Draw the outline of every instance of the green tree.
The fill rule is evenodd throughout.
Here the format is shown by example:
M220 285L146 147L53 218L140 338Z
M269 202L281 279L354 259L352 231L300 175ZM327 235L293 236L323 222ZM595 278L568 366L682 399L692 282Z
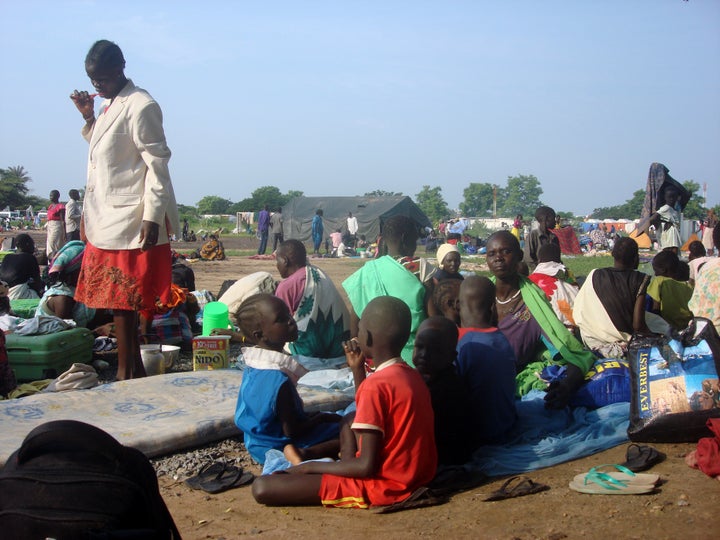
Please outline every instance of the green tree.
M230 213L241 212L260 211L266 203L272 211L285 205L294 198L303 196L303 192L298 190L291 190L283 195L277 187L271 186L264 186L253 191L250 197L233 204L230 208Z
M273 210L284 205L286 201L279 188L272 186L265 186L258 188L251 193L251 197L254 203L255 207L253 210L259 211L266 205Z
M623 209L625 205L616 205L614 206L604 207L600 207L596 208L590 213L589 217L596 219L618 219L625 216Z
M177 204L178 209L178 213L181 219L185 218L190 219L195 219L198 217L199 213L196 207L181 204Z
M488 183L470 183L468 187L464 189L463 194L464 199L460 204L459 210L462 215L467 216L487 217L488 213L492 213L493 203L493 185Z
M639 219L643 207L646 192L643 188L635 191L632 197L622 204L606 207L595 208L589 216L595 219L619 219L623 218L630 219Z
M613 206L596 208L591 214L591 217L597 219L618 219L622 218L633 219L638 219L643 208L646 193L645 189L635 190L632 197L622 204ZM692 180L683 181L683 185L691 194L690 199L683 212L683 216L687 219L702 219L706 214L705 199L699 195L700 185Z
M543 204L540 199L543 191L539 181L534 175L520 175L512 177L508 177L507 186L498 192L498 214L507 217L523 214L523 216L534 216L536 209Z
M297 190L289 190L285 196L285 200L284 204L286 204L292 200L293 199L298 197L302 197L304 194L304 192Z
M246 212L258 211L256 206L254 200L251 196L250 198L246 198L232 205L229 210L229 213Z
M686 180L681 184L692 194L686 206L683 211L683 217L686 219L693 219L695 220L702 219L706 216L707 212L705 205L705 198L700 195L700 185L692 180Z
M204 196L197 204L198 214L227 214L232 204L230 200L222 198L218 196Z
M449 215L450 211L441 193L442 188L438 186L432 188L428 185L424 185L420 193L416 194L416 203L418 206L433 223L435 223Z
M21 166L13 166L6 169L0 169L0 209L9 206L14 209L27 207L28 203L27 193L29 192L29 188L26 184L32 180L27 171Z
M392 192L381 190L375 190L371 192L367 192L362 196L369 197L380 197L397 196L401 196L404 194L401 192Z
M630 199L623 205L623 211L624 215L619 217L625 217L628 219L638 219L642 212L644 205L646 192L642 189L635 191Z

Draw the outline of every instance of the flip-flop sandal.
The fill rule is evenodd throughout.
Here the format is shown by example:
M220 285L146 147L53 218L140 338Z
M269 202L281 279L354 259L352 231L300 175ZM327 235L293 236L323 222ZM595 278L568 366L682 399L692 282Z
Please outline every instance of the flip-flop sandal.
M633 443L628 446L626 453L626 461L622 465L630 470L634 472L639 472L644 471L663 461L666 457L665 453L660 452L651 446Z
M394 503L388 506L380 507L375 509L373 513L382 514L394 513L400 511L437 505L444 504L448 502L450 498L446 496L438 496L430 489L426 487L421 487L414 491L409 497L402 501Z
M491 493L484 501L495 501L518 497L536 493L551 489L547 485L535 482L528 477L523 475L519 475L510 478L497 490Z
M226 464L218 461L219 462L213 462L206 465L202 468L198 474L185 480L185 484L194 489L202 489L201 484L204 481L210 481L222 475L226 469Z
M213 479L200 482L200 488L209 493L214 494L219 493L237 487L250 484L254 480L255 476L250 472L243 473L243 470L230 465L223 474Z
M581 493L590 494L620 495L641 494L645 494L654 491L656 487L654 483L633 483L627 479L621 479L615 478L607 473L597 472L597 468L593 468L578 481L577 477L572 480L569 484L570 489ZM633 473L627 469L621 473Z
M578 484L583 484L588 476L595 476L608 482L610 478L622 481L628 484L637 485L649 485L656 486L661 477L657 474L635 473L621 465L601 465L591 469L588 473L579 474L574 477L572 482ZM610 471L600 470L610 467L616 469Z

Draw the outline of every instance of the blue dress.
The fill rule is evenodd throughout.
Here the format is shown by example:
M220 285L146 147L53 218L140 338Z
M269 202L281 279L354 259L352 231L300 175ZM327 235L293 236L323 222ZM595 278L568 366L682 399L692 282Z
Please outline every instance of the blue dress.
M313 218L311 226L312 235L314 250L316 252L318 251L322 242L324 232L323 221L322 217L316 214Z
M295 412L299 420L305 420L307 416L303 409L303 404L295 386L287 375L280 370L268 369L258 369L247 366L244 371L235 414L235 424L244 434L244 441L246 448L254 460L261 464L265 463L265 453L271 449L282 450L284 446L291 443L301 447L306 447L339 437L339 423L321 423L301 437L292 440L283 433L282 424L277 412L277 396L283 384L288 384L292 393Z

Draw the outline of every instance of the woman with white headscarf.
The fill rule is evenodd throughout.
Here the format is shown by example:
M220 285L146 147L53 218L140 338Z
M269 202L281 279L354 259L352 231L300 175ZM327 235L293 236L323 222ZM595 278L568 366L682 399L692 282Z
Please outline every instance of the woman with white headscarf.
M459 250L456 245L446 243L439 246L436 253L438 269L433 276L433 279L436 283L444 279L455 279L464 280L463 276L459 272L461 262L461 258Z

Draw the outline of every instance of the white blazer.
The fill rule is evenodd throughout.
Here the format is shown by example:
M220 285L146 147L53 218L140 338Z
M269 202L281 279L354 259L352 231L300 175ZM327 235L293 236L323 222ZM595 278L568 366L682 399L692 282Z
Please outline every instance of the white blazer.
M130 80L112 102L105 100L95 122L90 126L83 126L82 136L90 142L87 181L83 209L85 232L90 243L102 249L138 249L142 221L147 220L159 224L158 244L168 243L168 236L180 230L176 201L169 173L168 164L171 153L167 146L162 125L162 113L160 107L147 92L137 87Z

